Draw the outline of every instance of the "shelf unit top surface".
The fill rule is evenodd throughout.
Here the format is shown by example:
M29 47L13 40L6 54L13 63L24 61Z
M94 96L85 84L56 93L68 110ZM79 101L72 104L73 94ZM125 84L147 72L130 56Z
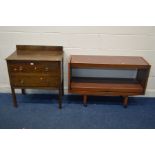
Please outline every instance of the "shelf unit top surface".
M148 62L143 58L142 57L128 56L105 56L89 55L71 55L71 58L70 63L74 65L77 64L81 65L84 64L98 65L109 66L107 65L111 66L113 65L120 66L150 66Z

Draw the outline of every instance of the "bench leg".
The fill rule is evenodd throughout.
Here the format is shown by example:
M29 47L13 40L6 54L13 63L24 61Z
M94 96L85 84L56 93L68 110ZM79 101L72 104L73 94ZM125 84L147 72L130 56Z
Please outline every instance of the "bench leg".
M83 97L83 101L85 108L87 105L87 95L84 95Z
M12 86L11 89L12 93L13 105L15 107L19 106L17 104L16 93L15 95L15 90Z
M64 96L64 81L62 81L62 88L61 86L62 92L62 96Z
M22 94L25 95L26 94L25 89L21 89Z
M59 104L59 109L63 108L62 107L62 87L60 87L59 90L59 102L58 100Z
M124 96L124 100L123 102L125 109L128 105L128 96Z

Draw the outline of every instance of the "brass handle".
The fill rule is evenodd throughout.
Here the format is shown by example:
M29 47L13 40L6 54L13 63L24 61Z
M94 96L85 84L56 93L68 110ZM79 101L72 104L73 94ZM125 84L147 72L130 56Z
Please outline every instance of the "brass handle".
M21 80L20 83L23 84L24 84L24 80Z
M19 69L21 72L23 70L22 66L20 66Z
M30 64L31 66L35 64L33 63L32 61Z
M41 78L40 76L40 80L43 80L42 76Z
M17 71L16 67L15 69L14 67L14 71Z
M47 67L46 66L45 71L48 71L50 69Z
M37 67L34 67L35 70L37 70Z

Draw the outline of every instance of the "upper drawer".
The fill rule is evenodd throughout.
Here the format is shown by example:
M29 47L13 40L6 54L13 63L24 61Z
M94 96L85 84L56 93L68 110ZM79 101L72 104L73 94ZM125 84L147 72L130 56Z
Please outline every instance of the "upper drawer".
M39 61L41 62L35 61L9 61L8 63L9 71L12 73L48 73L52 72L52 73L54 72L55 74L59 74L59 62L45 62Z

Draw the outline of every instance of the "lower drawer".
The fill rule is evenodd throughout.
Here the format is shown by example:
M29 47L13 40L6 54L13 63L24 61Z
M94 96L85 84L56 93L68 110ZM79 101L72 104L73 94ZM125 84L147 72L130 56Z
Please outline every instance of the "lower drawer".
M10 77L11 83L14 87L58 87L59 85L59 77L47 76L31 76L28 75L24 76L12 76Z

